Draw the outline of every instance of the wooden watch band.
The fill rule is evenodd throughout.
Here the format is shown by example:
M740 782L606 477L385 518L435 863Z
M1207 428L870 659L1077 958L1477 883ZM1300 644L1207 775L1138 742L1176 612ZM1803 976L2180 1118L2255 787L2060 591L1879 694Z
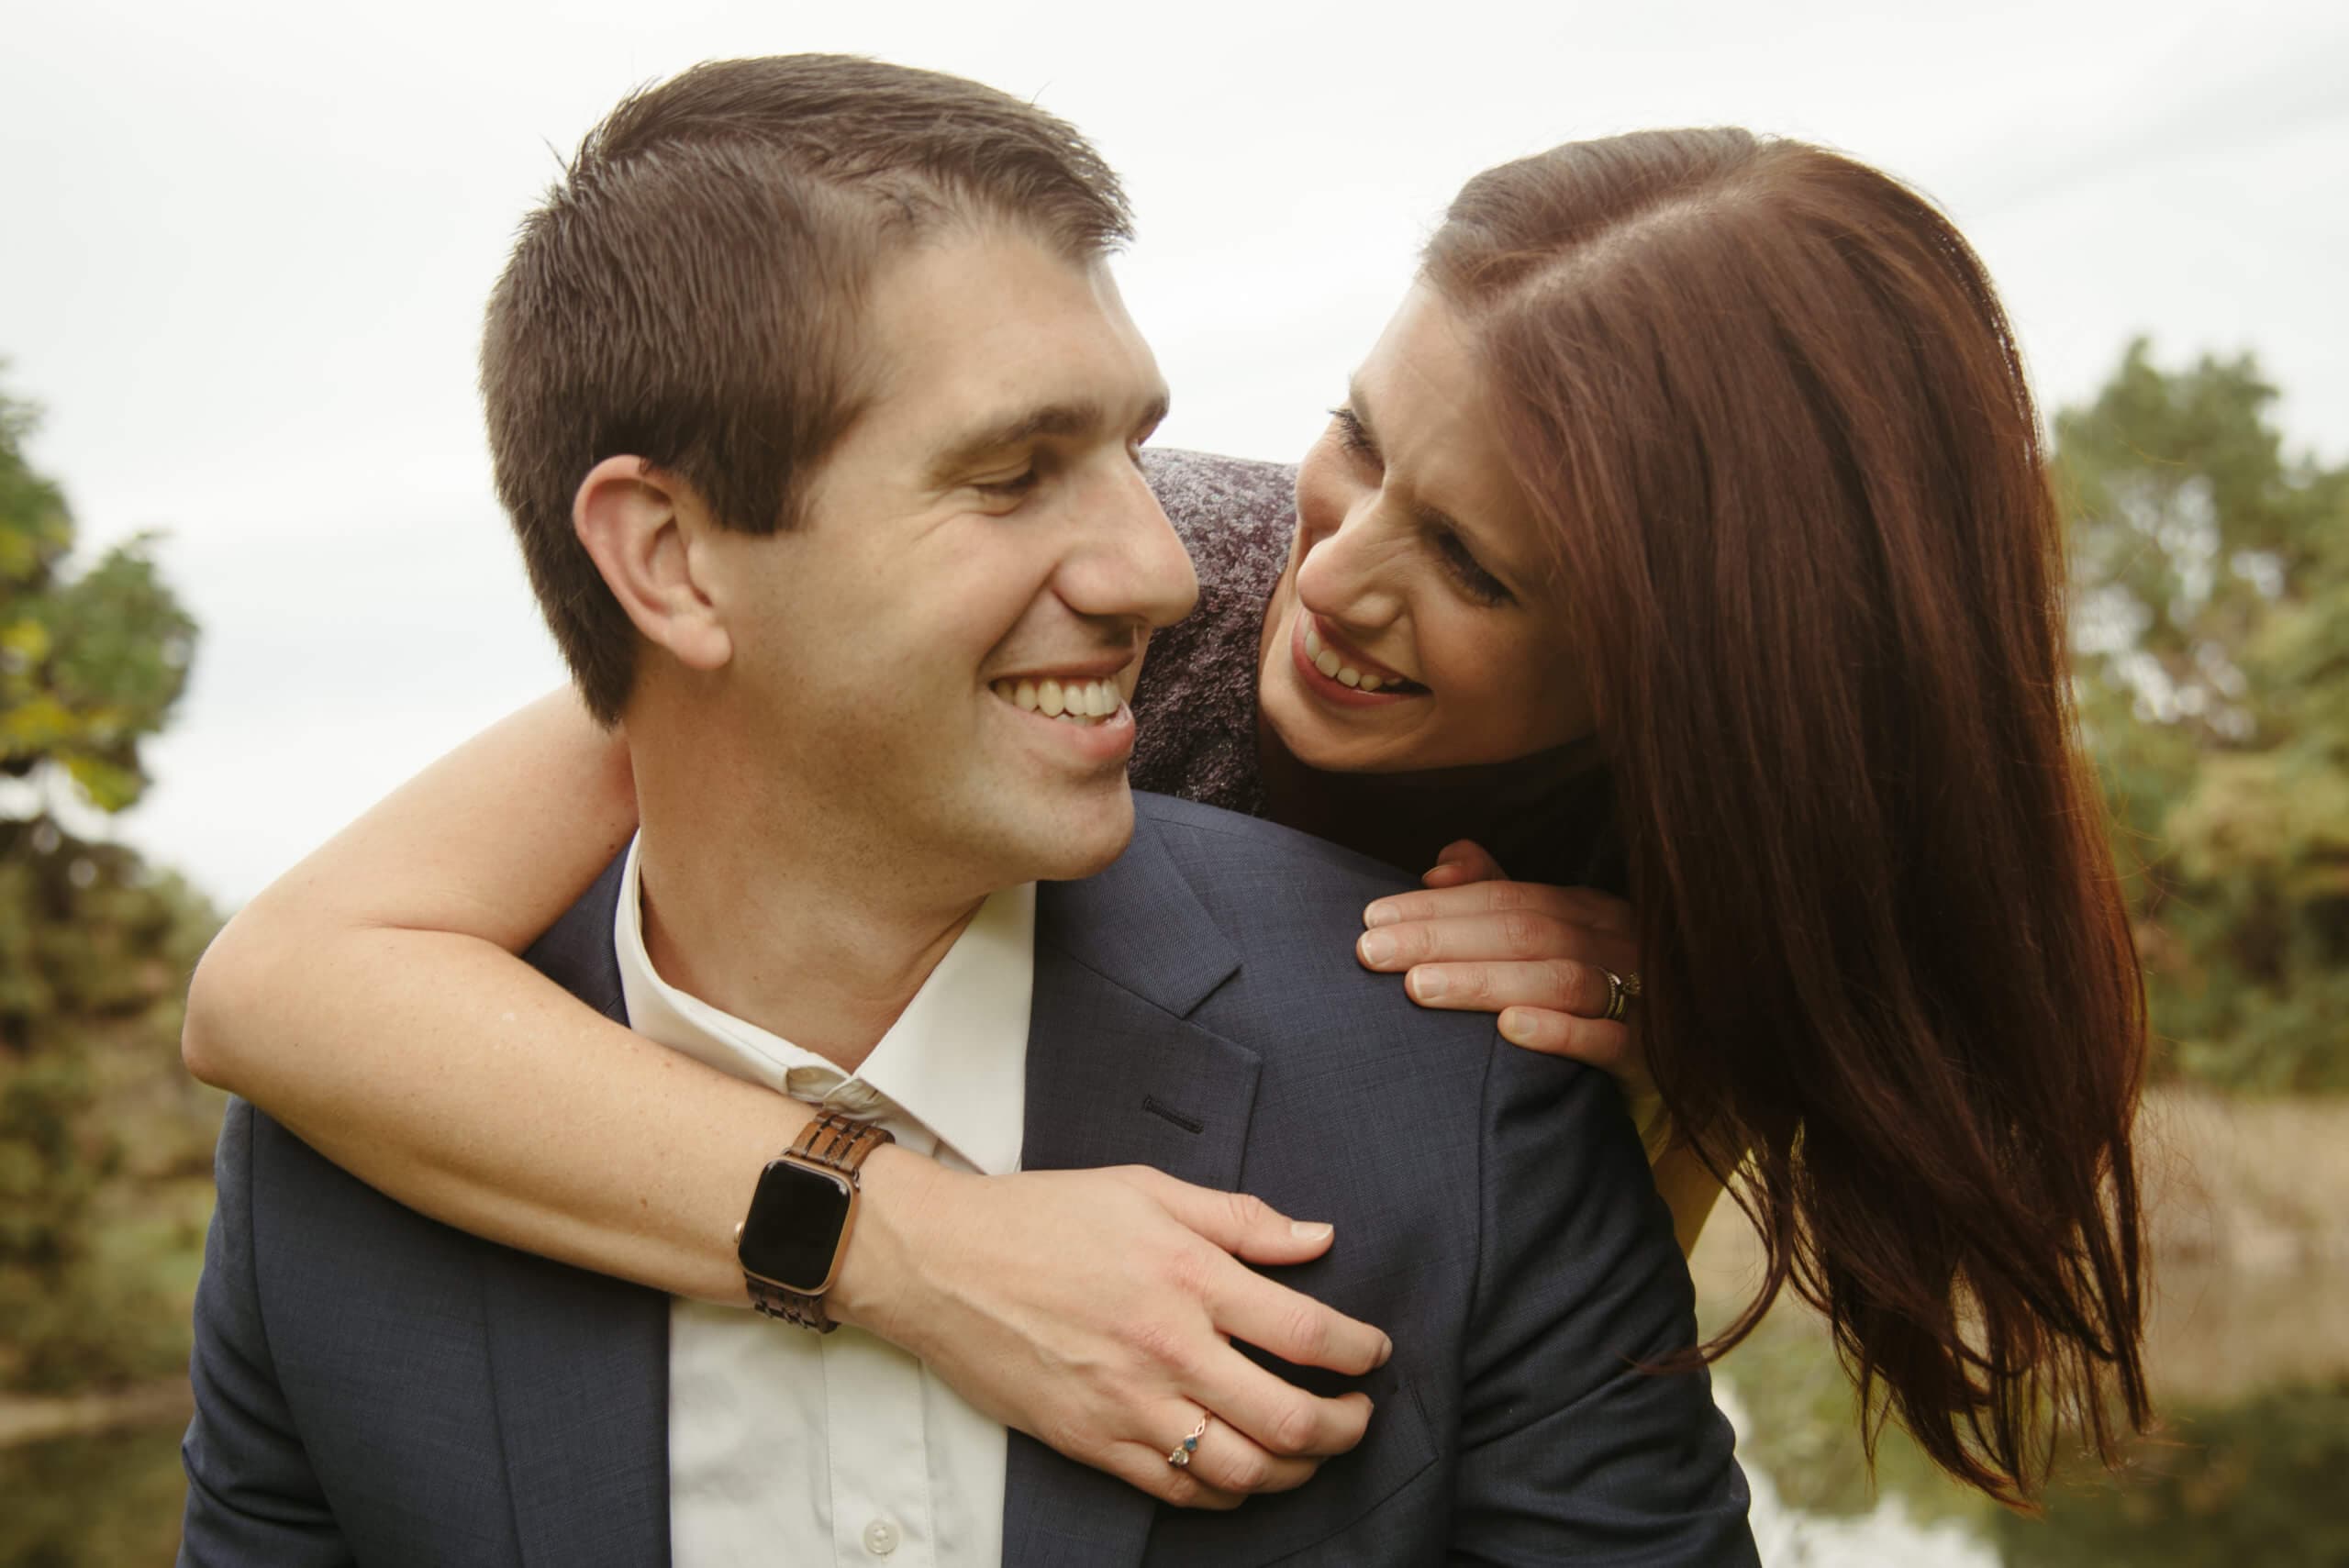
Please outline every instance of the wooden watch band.
M859 1170L874 1150L895 1139L885 1129L828 1111L813 1118L784 1158L831 1170L846 1177L852 1190L859 1185ZM762 1314L825 1334L839 1327L826 1311L823 1294L797 1292L746 1273L746 1289L754 1308ZM848 1233L844 1228L841 1244L845 1245Z
M895 1141L892 1134L876 1124L857 1121L836 1112L825 1111L810 1121L792 1148L792 1154L854 1177L872 1151L884 1144Z

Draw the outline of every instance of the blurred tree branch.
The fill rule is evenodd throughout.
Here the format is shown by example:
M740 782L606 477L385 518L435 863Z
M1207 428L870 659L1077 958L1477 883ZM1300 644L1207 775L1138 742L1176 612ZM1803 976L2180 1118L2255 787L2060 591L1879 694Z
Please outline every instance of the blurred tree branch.
M2349 1088L2349 470L2287 457L2268 413L2277 395L2251 357L2205 358L2175 373L2156 367L2140 339L2093 403L2055 416L2059 488L2071 506L2079 705L2117 821L2121 864L2143 867L2132 890L2156 1031L2169 1041L2176 1069L2224 1084L2273 1091Z
M60 487L30 468L23 449L37 410L0 392L0 775L23 782L0 806L0 1386L57 1388L166 1372L184 1353L184 1316L172 1301L177 1284L155 1278L156 1260L187 1251L187 1224L157 1233L142 1183L204 1173L213 1107L178 1069L177 1040L185 979L217 918L178 878L155 874L128 848L77 839L60 820L61 796L110 813L134 804L147 785L139 746L162 728L185 686L196 625L162 582L142 537L106 552L84 572L66 573L75 531ZM110 1236L138 1237L139 1245L107 1245Z

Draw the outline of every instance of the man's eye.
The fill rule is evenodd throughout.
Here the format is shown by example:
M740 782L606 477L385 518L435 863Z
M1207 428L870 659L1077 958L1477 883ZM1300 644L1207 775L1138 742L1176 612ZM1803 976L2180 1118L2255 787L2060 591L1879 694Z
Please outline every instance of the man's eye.
M1036 468L1031 465L1014 475L1001 480L974 481L970 488L993 497L1016 497L1026 494L1034 488L1039 477Z

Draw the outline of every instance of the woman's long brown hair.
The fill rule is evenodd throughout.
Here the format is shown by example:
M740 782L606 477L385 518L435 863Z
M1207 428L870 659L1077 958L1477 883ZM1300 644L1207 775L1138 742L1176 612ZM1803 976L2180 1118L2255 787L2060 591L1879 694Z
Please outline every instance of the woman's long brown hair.
M1643 943L1645 1051L1678 1127L1719 1174L1745 1166L1742 1202L1768 1248L1764 1286L1707 1357L1742 1340L1787 1284L1826 1314L1855 1381L1871 1454L1883 1400L1951 1474L2009 1503L2031 1497L2066 1430L2113 1458L2119 1420L2144 1427L2140 1206L2131 1140L2146 1047L2142 981L2070 699L2063 543L2034 408L2010 328L1977 257L1932 203L1882 173L1809 145L1707 129L1648 133L1567 146L1485 172L1464 187L1427 250L1425 276L1470 326L1520 480L1554 544L1561 606L1586 662L1618 791Z

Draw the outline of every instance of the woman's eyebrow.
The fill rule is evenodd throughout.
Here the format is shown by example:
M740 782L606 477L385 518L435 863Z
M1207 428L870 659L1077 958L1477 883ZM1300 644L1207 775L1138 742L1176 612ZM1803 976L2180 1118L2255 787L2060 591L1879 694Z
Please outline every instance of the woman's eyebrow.
M1447 511L1425 502L1414 491L1407 506L1415 519L1430 530L1450 533L1462 540L1479 562L1497 575L1523 579L1513 554L1497 550L1481 530L1466 526ZM1376 436L1375 423L1358 379L1349 379L1346 403L1364 438L1375 452L1384 450Z

